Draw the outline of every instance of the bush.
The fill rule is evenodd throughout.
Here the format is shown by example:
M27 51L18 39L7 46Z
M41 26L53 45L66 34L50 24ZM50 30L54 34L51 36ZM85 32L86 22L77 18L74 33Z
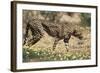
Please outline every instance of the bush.
M84 26L91 26L91 14L89 13L81 13L81 24Z

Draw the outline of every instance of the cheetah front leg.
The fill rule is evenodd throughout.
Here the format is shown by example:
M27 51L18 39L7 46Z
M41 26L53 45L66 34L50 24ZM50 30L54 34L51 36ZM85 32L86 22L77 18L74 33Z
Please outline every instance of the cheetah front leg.
M67 49L67 53L69 50L69 43L68 45L69 41L69 40L71 36L70 32L69 34L65 36L63 42L64 40L66 51Z
M65 47L68 53L69 49L69 44L67 43L65 43Z
M53 50L55 50L57 44L59 40L60 39L56 38L53 45Z

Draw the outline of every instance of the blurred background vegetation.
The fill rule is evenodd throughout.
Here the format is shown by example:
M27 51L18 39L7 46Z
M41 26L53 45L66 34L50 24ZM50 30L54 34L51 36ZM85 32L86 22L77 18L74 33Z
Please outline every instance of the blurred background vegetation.
M73 22L75 22L75 21L81 21L81 23L80 24L84 26L91 26L91 13L78 13L79 12L33 11L33 10L23 10L23 20L24 20L24 22L26 22L33 19L42 19L42 20L48 20L53 22L62 22L61 19L64 19L65 21L63 21L63 22L70 22L71 20L68 19L72 19L72 20L75 19ZM64 19L64 15L66 18ZM76 18L76 19L75 18ZM69 21L68 20L69 20ZM79 22L78 23L79 23Z
M91 26L91 14L89 13L81 13L81 24L84 26Z

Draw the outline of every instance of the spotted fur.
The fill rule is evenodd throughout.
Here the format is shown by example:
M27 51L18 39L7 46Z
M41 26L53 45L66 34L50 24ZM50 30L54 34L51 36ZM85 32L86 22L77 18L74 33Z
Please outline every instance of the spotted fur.
M53 46L53 51L55 49L58 42L59 41L63 39L65 44L69 42L69 38L70 39L72 35L80 39L82 39L82 35L80 31L80 25L79 24L67 23L57 23L44 20L43 20L36 19L32 20L27 23L26 30L25 38L23 39L25 39L24 44L27 43L29 47L30 46L34 44L40 40L44 34L43 31L46 31L48 35L49 35L55 38L55 40ZM29 29L32 33L31 36L32 34L31 38L28 38L28 33Z

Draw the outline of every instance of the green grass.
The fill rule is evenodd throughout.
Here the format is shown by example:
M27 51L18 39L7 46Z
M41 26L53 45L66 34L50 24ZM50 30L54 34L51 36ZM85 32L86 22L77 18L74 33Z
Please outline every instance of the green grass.
M38 62L43 61L56 61L69 60L81 60L90 59L90 55L89 51L72 51L66 52L68 51L64 52L58 52L54 51L51 49L47 49L43 50L45 49L41 49L35 50L36 49L23 48L23 62L32 62L30 61L35 62L36 62L40 61Z

